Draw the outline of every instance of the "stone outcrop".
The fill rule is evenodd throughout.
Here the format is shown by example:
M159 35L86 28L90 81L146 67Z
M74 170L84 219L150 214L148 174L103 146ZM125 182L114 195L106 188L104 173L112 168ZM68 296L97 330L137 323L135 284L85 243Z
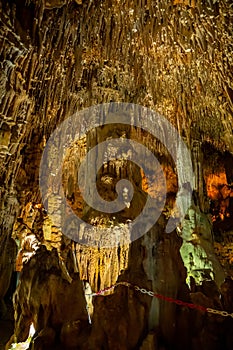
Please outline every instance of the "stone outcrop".
M86 303L84 298L83 287L78 274L71 273L72 259L70 263L70 271L73 279L71 283L62 277L62 272L59 263L58 255L55 250L48 252L45 247L41 247L31 259L25 264L20 277L20 281L14 296L15 314L15 328L13 338L9 341L9 345L13 342L23 342L28 338L30 324L33 324L36 330L34 342L34 349L43 349L47 347L54 348L57 338L66 347L79 346L83 345L83 336L88 330L88 318L87 311L85 307ZM75 337L72 336L75 332Z

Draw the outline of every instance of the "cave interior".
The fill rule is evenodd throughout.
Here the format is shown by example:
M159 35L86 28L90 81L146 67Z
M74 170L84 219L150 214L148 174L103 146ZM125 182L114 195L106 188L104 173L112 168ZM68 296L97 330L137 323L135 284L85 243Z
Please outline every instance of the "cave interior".
M0 299L0 349L63 350L233 350L233 61L233 4L231 0L0 0ZM111 209L118 199L124 204L116 210ZM172 229L166 230L170 221Z

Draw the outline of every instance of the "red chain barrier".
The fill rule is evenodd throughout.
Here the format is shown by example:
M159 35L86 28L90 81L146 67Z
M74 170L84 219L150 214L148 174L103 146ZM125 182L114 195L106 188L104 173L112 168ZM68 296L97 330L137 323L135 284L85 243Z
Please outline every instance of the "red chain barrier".
M166 302L174 303L178 305L187 307L191 309L195 309L201 311L203 311L209 313L216 314L227 317L228 316L233 318L233 313L229 313L225 311L212 309L199 305L187 302L185 302L181 300L172 298L173 297L168 297L158 293L141 288L128 282L117 282L116 284L101 290L95 293L90 294L94 296L100 295L115 288L116 286L123 285L127 287L133 287L136 291L140 291L142 294L146 294L150 296L151 297L155 297L161 300L168 301Z
M115 288L115 285L111 285L113 286L108 287L98 291L98 292L92 294L93 296L98 295L104 294L106 292L110 290Z
M178 305L185 306L192 309L195 309L206 312L207 311L207 307L206 307L199 305L187 302L186 302L176 299L169 297L167 297L157 293L154 293L154 297L158 298L159 299L167 301L171 303L174 303Z
M127 282L120 282L113 285L111 286L98 291L98 292L91 294L94 296L96 296L101 295L110 290L113 289L118 285L124 285L128 287L133 287L137 290L142 292L144 294L149 294L149 296L155 297L162 300L179 305L185 306L192 309L195 309L206 312L207 310L207 308L203 306L183 301L169 297L150 291L145 290L145 289L134 286Z

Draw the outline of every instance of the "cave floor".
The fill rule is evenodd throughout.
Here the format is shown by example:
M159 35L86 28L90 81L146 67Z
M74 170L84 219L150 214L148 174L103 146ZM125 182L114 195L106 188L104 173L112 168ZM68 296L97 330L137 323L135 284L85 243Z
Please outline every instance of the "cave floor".
M5 305L7 309L7 313L3 316L5 317L0 318L0 350L4 350L5 348L5 346L9 339L12 335L14 331L14 312L13 308L12 301L8 300L5 301L6 304Z
M5 345L9 339L13 332L14 328L14 322L11 320L0 320L0 350L4 350Z

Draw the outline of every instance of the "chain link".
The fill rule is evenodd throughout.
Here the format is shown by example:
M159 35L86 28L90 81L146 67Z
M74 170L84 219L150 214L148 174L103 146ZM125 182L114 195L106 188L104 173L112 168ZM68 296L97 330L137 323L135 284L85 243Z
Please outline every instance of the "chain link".
M147 290L143 288L137 287L139 286L134 286L134 288L136 291L140 291L142 294L146 294L152 297L154 296L154 292L152 291Z
M207 312L209 313L216 314L226 317L228 317L228 316L233 318L233 313L229 313L226 311L216 310L211 308L207 308Z
M123 282L118 282L114 285L110 287L104 289L92 294L94 296L102 295L106 292L111 290L120 285L122 285L128 287L133 287L135 290L140 292L140 293L149 295L151 297L155 297L162 300L172 303L174 303L178 305L187 307L191 309L197 309L197 310L220 315L224 317L228 317L228 316L233 318L233 313L229 313L226 311L216 310L211 308L207 308L203 306L191 303L165 296L143 288L141 288L128 282L122 281Z
M114 287L119 285L123 285L129 287L133 286L128 282L117 282Z
M152 291L148 291L147 294L152 297L154 297L154 292Z
M113 286L108 287L98 291L98 292L90 294L92 296L96 296L104 294L104 293L109 291L115 288L115 285L111 285Z

